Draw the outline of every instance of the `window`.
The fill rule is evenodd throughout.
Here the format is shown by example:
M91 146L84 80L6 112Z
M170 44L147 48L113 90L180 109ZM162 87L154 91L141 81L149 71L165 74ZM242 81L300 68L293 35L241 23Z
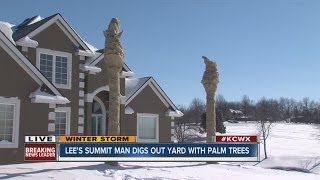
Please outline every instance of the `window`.
M70 133L70 108L68 107L62 107L60 108L56 108L55 113L55 135L60 136L65 135L69 135Z
M38 48L37 51L37 66L41 72L49 81L53 83L56 87L66 89L71 89L71 75L72 57L70 53L62 52L55 51L46 49Z
M58 84L62 84L67 85L68 77L67 71L68 65L67 57L57 56L56 57L56 64L55 69L56 67L55 78L55 83Z
M100 103L95 100L93 100L92 107L92 135L103 135L102 132L103 126L102 121L103 117L102 110Z
M20 110L20 100L16 98L8 98L0 97L0 148L18 148L19 132Z
M92 105L92 135L105 135L106 129L106 119L107 117L105 107L102 101L98 97L94 97L94 99Z
M159 140L159 126L158 122L159 120L159 116L156 114L150 114L142 113L138 113L137 116L137 140L140 142L158 142Z
M52 69L53 63L53 56L51 55L44 54L40 54L40 70L47 79L51 82L52 82L53 68Z

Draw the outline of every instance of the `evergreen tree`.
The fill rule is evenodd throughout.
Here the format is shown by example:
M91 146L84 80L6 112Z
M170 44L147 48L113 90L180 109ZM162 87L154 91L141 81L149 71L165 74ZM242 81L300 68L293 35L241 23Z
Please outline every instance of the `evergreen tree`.
M226 133L226 128L223 123L223 119L222 114L217 108L216 111L216 132L222 133ZM206 132L206 113L203 113L201 117L202 122L201 123L201 127L203 127L203 128Z

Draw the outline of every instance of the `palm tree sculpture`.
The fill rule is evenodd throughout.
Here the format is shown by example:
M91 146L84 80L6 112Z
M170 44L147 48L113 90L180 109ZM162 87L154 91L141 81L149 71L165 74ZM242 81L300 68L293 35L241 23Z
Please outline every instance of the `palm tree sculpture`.
M217 66L216 62L212 61L210 61L207 57L203 56L202 57L206 66L206 67L201 83L202 83L206 92L206 123L207 139L207 143L211 142L215 142L216 126L216 121L215 102L215 95L218 83L219 83L219 75L217 70Z
M120 32L120 23L117 18L113 18L109 24L108 29L104 33L105 38L104 61L106 63L106 67L109 83L109 108L108 131L108 135L120 135L120 81L119 77L122 70L124 55L120 40L122 32Z

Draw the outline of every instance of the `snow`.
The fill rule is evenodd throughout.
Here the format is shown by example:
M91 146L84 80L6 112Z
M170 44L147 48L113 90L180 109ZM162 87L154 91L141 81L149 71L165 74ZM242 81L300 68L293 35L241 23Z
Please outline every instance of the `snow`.
M14 25L7 22L0 21L0 31L2 31L9 40L10 40L15 46L17 42L17 45L23 46L36 48L38 46L38 42L30 39L28 36L24 37L18 41L16 42L14 41L12 37ZM39 21L41 17L39 16L37 16L34 20L27 24L29 25Z
M261 162L258 166L266 168L272 168L280 166L284 168L307 168L316 162L320 163L320 125L298 124L281 123L277 123L272 126L270 137L267 140L268 159ZM257 124L253 122L251 123L226 123L227 129L227 134L258 134L257 128ZM265 158L264 157L263 152L263 143L261 146L261 159Z
M0 179L73 179L81 180L82 179L126 179L130 180L137 179L167 179L171 180L176 179L197 179L250 180L268 180L272 179L291 180L320 180L320 167L313 168L312 173L306 173L295 171L290 171L270 169L272 167L302 167L304 160L314 160L319 156L320 144L319 138L320 132L320 125L293 124L277 123L273 128L268 141L268 146L269 158L254 167L252 163L226 163L212 164L193 162L120 162L118 166L114 167L100 162L52 162L30 163L10 165L1 165L0 172ZM256 123L226 123L227 129L227 134L256 134Z
M22 46L36 48L38 46L38 42L29 38L30 37L26 36L20 39L16 42L18 44L16 45Z
M135 73L131 71L125 72L127 71L122 71L122 76L129 77L135 76L134 75Z
M134 88L134 87L138 86L139 82L140 82L139 79L133 78L127 78L125 79L126 83L126 87L130 88Z
M77 55L78 55L90 57L96 57L96 53L91 51L92 50L82 50L78 49L77 52L78 50ZM99 52L98 54L100 54Z
M11 142L7 141L9 140L1 140L0 143L6 144Z
M95 66L89 65L84 65L83 68L85 71L89 71L91 73L95 73L93 74L101 72L101 68Z
M83 41L88 47L92 52L94 52L98 50L99 50L99 49L92 45L82 39Z
M245 166L234 166L219 164L193 163L173 162L168 163L160 162L150 162L146 163L140 162L120 163L120 166L116 167L107 165L102 162L46 162L44 163L21 164L13 165L2 165L0 171L0 178L6 179L10 178L15 179L74 179L78 180L87 179L126 179L130 180L139 179L174 179L178 180L183 179L197 179L210 180L214 179L235 180L269 180L273 178L285 180L317 180L320 176L316 174L295 172L276 170Z
M70 102L67 98L60 96L55 96L42 91L41 91L39 87L38 89L30 94L29 98L32 98L32 101L36 103L44 103L61 104L65 104Z
M120 95L120 102L121 104L125 104L126 100L126 96Z
M130 106L126 106L125 109L125 114L133 114L134 112L134 111Z
M177 110L173 111L169 109L166 114L167 116L174 117L180 117L184 115L180 110Z
M26 25L30 25L42 20L44 18L39 15L37 16L31 21Z
M242 111L238 110L229 109L231 113L240 114L242 114Z
M143 86L143 84L144 84L151 78L147 77L143 77L145 78L125 78L125 89L126 97L129 98Z
M15 42L12 37L13 31L12 32L12 27L13 27L15 26L7 22L0 21L0 31L4 33L7 38L15 45L16 45Z

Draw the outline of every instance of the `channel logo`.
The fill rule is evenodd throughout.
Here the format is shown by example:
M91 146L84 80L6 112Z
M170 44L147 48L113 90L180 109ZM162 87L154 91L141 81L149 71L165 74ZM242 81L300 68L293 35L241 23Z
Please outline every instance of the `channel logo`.
M241 135L241 136L230 135L226 135L224 136L216 136L216 142L255 142L256 144L257 140L257 136L245 136Z

